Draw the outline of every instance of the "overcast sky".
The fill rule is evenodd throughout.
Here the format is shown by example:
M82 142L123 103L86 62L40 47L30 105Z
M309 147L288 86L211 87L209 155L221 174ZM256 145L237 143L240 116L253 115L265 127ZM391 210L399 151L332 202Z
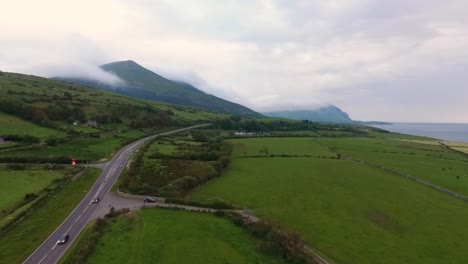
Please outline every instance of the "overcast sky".
M121 0L77 1L55 0L0 0L0 70L33 74L47 77L61 75L89 76L115 82L114 77L99 71L96 66L113 61L132 59L147 68L168 77L186 80L207 92L245 105L257 111L307 109L326 104L335 104L357 120L448 122L468 122L468 29L468 0L391 0L351 0L333 1L311 0L237 0L229 1L143 0L127 1Z

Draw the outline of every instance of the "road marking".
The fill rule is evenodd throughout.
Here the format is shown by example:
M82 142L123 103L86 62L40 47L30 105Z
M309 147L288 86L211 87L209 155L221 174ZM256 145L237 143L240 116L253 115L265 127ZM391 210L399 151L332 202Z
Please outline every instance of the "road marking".
M100 187L96 193L96 195L98 195L102 189L106 182L106 181L102 183Z
M47 253L38 263L38 264L42 263L42 262L48 255Z
M57 244L55 244L52 248L51 250L54 250L57 246Z

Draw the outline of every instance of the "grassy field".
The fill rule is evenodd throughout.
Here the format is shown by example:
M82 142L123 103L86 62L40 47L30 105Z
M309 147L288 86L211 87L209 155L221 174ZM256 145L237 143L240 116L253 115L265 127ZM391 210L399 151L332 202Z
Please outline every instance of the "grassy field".
M0 112L0 135L28 135L33 136L44 139L50 136L55 136L61 134L61 133L55 130L49 128L38 126L40 125L35 124L7 114Z
M335 155L325 149L315 142L313 138L248 138L244 139L233 139L228 141L234 146L233 151L233 157L253 156L258 155L265 155L265 153L260 151L267 146L269 155L297 155L301 156L305 155L333 157Z
M190 198L199 201L205 201L215 198L220 198L251 209L258 215L278 223L286 229L299 232L309 244L337 263L464 263L468 256L464 241L468 238L468 231L465 227L468 216L468 206L465 202L401 177L359 164L343 160L299 157L297 158L234 158L227 170L222 177L193 193Z
M253 239L249 234L235 226L226 219L216 217L212 215L199 213L156 209L146 209L136 214L134 213L130 216L121 216L111 226L101 239L94 254L90 258L87 263L158 263L162 264L179 263L207 264L230 263L283 263L279 258L262 255L258 250L259 242Z
M42 206L38 208L30 215L7 232L0 236L0 263L21 263L35 250L66 217L82 199L100 174L100 170L91 167L87 172L75 181L70 182L51 197L49 197L46 203Z
M445 141L441 143L443 143L451 148L464 153L468 154L468 143L466 142L451 142Z
M124 133L114 134L104 134L98 138L85 135L73 137L65 142L55 145L57 146L37 145L27 149L11 150L0 152L0 158L4 157L19 158L23 159L27 156L45 159L58 159L62 157L65 157L67 163L72 158L76 158L78 162L85 161L85 163L99 160L115 152L121 145L130 140L140 138L145 134L140 131L129 131Z
M65 174L65 170L45 170L41 167L34 167L24 170L12 170L4 166L0 166L0 191L1 195L0 204L0 211L4 210L23 199L26 194L38 192L50 184L52 180Z
M454 152L440 145L435 145L431 143L425 144L418 142L412 142L396 140L363 138L362 139L350 138L335 138L331 139L320 139L321 142L333 148L339 153L359 159L381 165L426 180L443 187L468 196L468 160L465 156Z

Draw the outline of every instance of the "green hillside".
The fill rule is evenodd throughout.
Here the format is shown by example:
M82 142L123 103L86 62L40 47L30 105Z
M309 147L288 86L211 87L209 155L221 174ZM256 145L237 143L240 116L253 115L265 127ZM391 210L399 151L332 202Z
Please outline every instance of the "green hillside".
M80 158L80 161L94 161L110 155L117 149L128 142L148 134L174 127L181 127L206 122L225 115L198 108L173 105L155 101L138 99L107 91L102 91L79 85L27 75L0 72L0 136L10 143L0 145L0 162L47 162L68 163L71 157Z
M204 93L193 86L187 83L169 80L145 68L133 61L129 60L110 63L101 66L102 69L115 75L121 79L126 83L113 86L95 80L91 80L76 78L60 78L70 82L82 84L106 90L112 90L118 93L134 97L161 101L174 104L197 107L202 107L213 111L225 113L249 116L256 117L260 117L261 115L241 105Z

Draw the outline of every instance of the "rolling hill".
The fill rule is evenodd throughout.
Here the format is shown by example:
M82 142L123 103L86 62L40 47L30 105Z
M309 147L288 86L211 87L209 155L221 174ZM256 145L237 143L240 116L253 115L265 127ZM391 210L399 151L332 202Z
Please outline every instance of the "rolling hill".
M115 85L106 84L96 80L79 78L68 78L58 77L58 79L64 80L69 82L81 84L101 89L114 91L118 93L134 97L160 101L175 104L188 106L205 108L213 111L232 114L255 117L261 117L260 114L246 107L220 98L206 93L187 83L178 81L173 81L165 78L145 68L130 59L126 61L122 61L110 63L100 66L105 71L114 74L125 82L124 83Z
M108 91L99 90L75 84L33 76L14 73L0 72L0 137L10 143L0 145L0 162L33 162L68 163L71 157L80 157L80 161L95 161L105 157L129 142L143 136L175 127L182 127L211 121L215 119L229 116L200 108L188 107L149 100L135 98ZM29 155L25 155L24 150L27 146Z
M0 72L0 111L7 113L46 127L55 127L64 124L71 124L75 121L83 122L89 120L95 120L102 124L111 123L119 123L139 128L143 127L150 123L160 126L170 125L174 126L206 121L224 115L200 108L179 106L166 103L134 98L109 91L103 91L80 85L28 75L13 73Z

